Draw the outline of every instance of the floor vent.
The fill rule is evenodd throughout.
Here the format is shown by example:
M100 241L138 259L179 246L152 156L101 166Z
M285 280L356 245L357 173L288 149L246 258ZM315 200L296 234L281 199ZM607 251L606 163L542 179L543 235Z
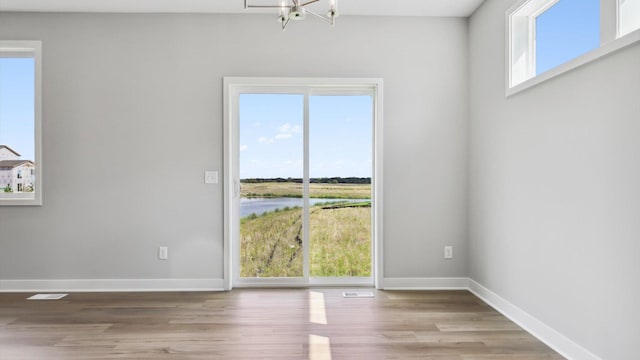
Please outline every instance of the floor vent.
M36 294L26 299L29 300L58 300L68 295L69 294Z
M348 298L373 298L374 294L370 291L345 291L347 292L343 292L343 297Z

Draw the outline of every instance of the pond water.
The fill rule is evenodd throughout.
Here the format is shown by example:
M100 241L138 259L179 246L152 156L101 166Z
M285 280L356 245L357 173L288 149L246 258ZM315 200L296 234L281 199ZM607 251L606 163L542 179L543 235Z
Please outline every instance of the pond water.
M240 216L241 218L249 215L253 213L260 215L266 212L287 207L293 207L297 206L302 207L303 203L303 198L289 198L283 197L281 198L240 198ZM320 203L343 202L362 202L371 201L368 199L335 199L313 198L309 199L310 206Z

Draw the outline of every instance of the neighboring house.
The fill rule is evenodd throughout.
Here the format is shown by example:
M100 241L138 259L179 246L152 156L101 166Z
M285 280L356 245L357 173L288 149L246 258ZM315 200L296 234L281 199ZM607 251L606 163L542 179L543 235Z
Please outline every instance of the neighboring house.
M35 172L35 165L33 161L20 159L20 154L9 147L5 145L0 145L0 192L4 191L4 189L10 188L12 192L28 192L33 191Z
M0 161L7 160L16 160L20 159L21 155L9 147L5 145L0 145Z

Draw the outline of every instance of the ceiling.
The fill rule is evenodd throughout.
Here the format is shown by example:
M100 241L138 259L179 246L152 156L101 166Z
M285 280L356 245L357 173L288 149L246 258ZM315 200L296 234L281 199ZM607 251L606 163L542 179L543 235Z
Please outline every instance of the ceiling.
M0 0L0 11L74 12L158 13L243 13L243 0ZM485 0L339 0L339 14L344 15L401 16L443 16L468 17ZM278 4L280 0L249 0L250 4L264 3ZM328 4L328 0L320 0Z

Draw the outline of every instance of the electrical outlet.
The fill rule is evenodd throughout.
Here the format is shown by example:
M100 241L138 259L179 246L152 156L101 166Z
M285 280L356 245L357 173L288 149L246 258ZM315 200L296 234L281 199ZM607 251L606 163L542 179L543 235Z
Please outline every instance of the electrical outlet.
M158 250L158 258L161 260L167 260L168 258L168 247L161 246Z
M451 246L445 246L444 249L444 258L447 259L453 259L453 247Z

